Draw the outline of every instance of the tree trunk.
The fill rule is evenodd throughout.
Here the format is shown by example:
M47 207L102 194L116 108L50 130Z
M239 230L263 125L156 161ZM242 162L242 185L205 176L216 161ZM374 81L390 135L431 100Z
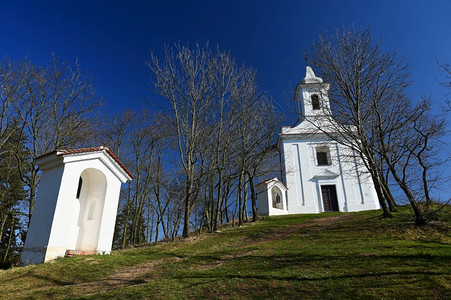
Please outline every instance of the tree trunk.
M382 185L381 186L383 190L384 196L388 204L390 212L397 212L396 203L392 194L390 190L386 181L382 181Z
M192 180L191 175L190 177L187 181L187 184L185 197L184 218L183 236L184 238L188 238L190 234L190 224L191 204L192 183Z
M242 188L243 172L240 172L238 183L237 193L238 197L238 226L242 226L243 225L243 221L242 204Z
M220 170L218 173L218 180L217 197L216 212L215 217L214 226L213 230L216 231L218 230L220 218L222 203L222 173Z
M374 186L377 194L380 205L383 211L383 217L386 218L392 218L392 215L389 210L387 206L382 187L380 180L380 178L377 174L375 175L372 174Z
M35 166L32 172L32 174L31 183L29 187L30 189L29 195L30 195L29 201L29 205L28 218L27 228L29 228L30 223L32 215L34 208L36 194L37 182L38 181L37 174L37 170L38 172L37 166Z
M378 164L371 147L364 145L368 145L368 141L366 139L366 135L362 134L360 135L364 137L362 140L362 150L363 157L361 158L365 161L366 159L367 168L369 171L372 178L373 182L377 195L380 205L383 211L383 218L391 218L392 214L387 206L382 185L383 185L379 172Z
M124 249L126 246L127 242L127 238L128 222L129 221L131 206L130 208L131 198L131 187L129 182L128 187L128 191L126 209L126 214L125 219L123 232L122 239L122 248Z
M418 225L425 225L427 222L419 206L410 190L405 181L400 178L396 170L391 162L389 161L388 157L385 157L385 158L394 178L405 194L409 201L411 205L415 215L415 224Z
M11 244L14 231L15 224L14 220L14 216L15 215L11 214L11 221L10 234L9 236L7 245L5 253L3 260L3 263L5 263L7 259L9 251L11 247Z
M243 215L243 219L246 223L247 222L249 217L248 216L247 202L248 198L248 182L245 177L244 189L243 202L243 209L242 211Z
M257 199L257 194L254 186L253 177L252 178L249 174L249 181L251 193L252 211L253 214L252 219L253 222L257 221L257 205L256 207Z
M239 207L238 201L235 201L235 206L233 215L232 220L232 227L235 227L235 223L237 215L237 214L239 211L240 210Z
M229 211L228 206L228 198L226 194L227 193L222 193L224 194L224 198L223 200L225 212L226 223L229 223L230 221Z

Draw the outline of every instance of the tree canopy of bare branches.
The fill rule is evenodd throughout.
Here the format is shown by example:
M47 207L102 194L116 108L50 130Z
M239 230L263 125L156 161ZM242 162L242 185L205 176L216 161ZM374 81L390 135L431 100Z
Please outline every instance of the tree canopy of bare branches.
M161 60L153 52L148 65L153 74L156 91L168 101L175 130L180 167L183 172L185 183L184 208L184 225L183 234L186 238L190 232L190 215L197 200L204 198L203 218L212 230L216 230L224 212L226 220L230 220L228 199L234 187L234 178L240 173L235 166L238 159L237 146L245 131L246 138L257 144L264 144L268 148L268 137L276 138L272 119L279 119L273 114L266 114L267 107L260 106L265 104L256 84L255 72L249 68L237 66L230 54L217 49L212 51L209 46L202 47L198 45L192 48L178 44L172 48L165 46L164 56ZM271 125L271 130L265 130L269 127L257 122L263 114L267 116L266 122ZM250 128L259 123L263 136ZM254 148L259 149L263 152L264 147Z
M411 83L409 76L409 66L395 53L383 51L381 43L372 39L369 29L344 28L332 34L321 35L312 45L309 61L327 82L332 83L329 97L334 115L334 125L336 129L331 137L354 150L360 155L373 180L380 203L386 217L390 217L390 210L395 210L395 203L387 180L392 177L404 193L412 206L417 224L425 224L427 220L423 213L419 204L423 199L430 201L429 184L432 179L428 177L432 163L432 144L439 138L444 126L443 118L432 117L428 104L424 101L418 101L418 105L407 95L407 88ZM422 179L420 184L414 178L419 174ZM413 191L421 186L422 195Z
M33 64L30 60L14 61L6 59L0 62L0 153L7 161L11 171L20 181L24 192L15 194L22 195L20 200L20 209L16 209L14 218L19 218L24 224L20 229L24 234L33 211L36 191L39 181L39 170L35 161L35 157L59 148L67 148L81 146L92 142L95 113L100 101L95 92L91 78L81 70L78 63L60 62L54 55L47 65L40 66ZM10 199L1 198L2 204ZM20 242L21 237L16 237L16 242Z

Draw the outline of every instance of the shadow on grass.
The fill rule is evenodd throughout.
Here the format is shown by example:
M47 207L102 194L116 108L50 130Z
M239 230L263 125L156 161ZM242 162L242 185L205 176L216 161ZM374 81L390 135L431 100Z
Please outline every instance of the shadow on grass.
M77 284L77 282L69 281L65 281L62 279L57 279L51 276L47 276L36 274L29 274L28 277L30 277L46 281L48 283L55 284L53 285L60 286L65 286L70 285Z
M275 256L258 256L254 254L242 257L232 256L225 258L219 255L209 256L199 256L193 257L184 263L186 268L176 275L176 278L226 278L295 280L310 281L350 278L374 277L392 275L403 276L407 275L436 276L450 276L449 268L446 267L451 259L451 255L414 254L396 255L378 255L371 253L363 253L359 255L305 255L299 254ZM317 277L317 270L327 271L331 273L340 273L341 275L334 275L322 277ZM312 276L289 276L298 272L305 274L312 274ZM244 275L239 273L247 274L246 270L252 270L256 275ZM277 273L269 275L263 275L266 273ZM277 275L282 272L287 275Z
M401 276L416 276L420 275L425 276L439 276L450 275L450 273L442 272L420 271L401 271L397 272L393 271L391 272L361 273L362 274L351 274L332 276L317 277L315 278L296 276L265 275L253 275L231 274L225 274L221 276L204 275L198 274L199 275L183 276L174 276L173 279L210 279L214 278L219 279L246 279L269 280L288 280L286 281L294 280L302 282L317 281L321 281L343 279L373 277L392 276L392 275Z

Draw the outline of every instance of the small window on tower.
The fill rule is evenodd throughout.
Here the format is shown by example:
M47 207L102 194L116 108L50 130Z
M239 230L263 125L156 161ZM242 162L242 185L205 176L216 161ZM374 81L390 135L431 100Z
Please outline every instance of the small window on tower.
M314 95L311 95L312 106L314 110L318 110L320 109L320 105L319 96L316 94L312 94Z
M323 147L317 147L316 150L317 165L322 166L331 164L330 153L329 148L325 146Z

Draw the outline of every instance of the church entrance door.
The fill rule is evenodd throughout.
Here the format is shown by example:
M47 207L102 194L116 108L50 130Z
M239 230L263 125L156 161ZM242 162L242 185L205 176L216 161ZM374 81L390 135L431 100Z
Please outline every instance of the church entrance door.
M321 190L323 202L324 210L326 212L339 211L338 204L336 189L335 185L321 185Z

